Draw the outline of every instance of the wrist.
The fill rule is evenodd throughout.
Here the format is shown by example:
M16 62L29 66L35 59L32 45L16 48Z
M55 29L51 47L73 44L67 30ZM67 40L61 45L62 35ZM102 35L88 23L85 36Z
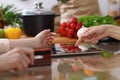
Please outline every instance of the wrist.
M29 40L29 44L28 47L35 48L37 48L39 43L38 42L35 38L33 38Z
M34 49L35 48L40 48L40 44L41 45L38 39L37 38L33 38L32 41Z
M114 29L114 26L112 25L106 25L105 28L106 32L106 36L107 36L111 37L113 29Z
M0 42L0 53L2 53L6 52L10 50L10 44L8 39L1 39Z

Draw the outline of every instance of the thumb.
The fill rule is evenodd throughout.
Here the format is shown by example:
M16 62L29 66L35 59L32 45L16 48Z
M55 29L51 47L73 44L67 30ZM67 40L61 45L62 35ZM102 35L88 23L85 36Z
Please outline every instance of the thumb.
M50 32L50 29L46 29L38 33L35 37L39 37Z

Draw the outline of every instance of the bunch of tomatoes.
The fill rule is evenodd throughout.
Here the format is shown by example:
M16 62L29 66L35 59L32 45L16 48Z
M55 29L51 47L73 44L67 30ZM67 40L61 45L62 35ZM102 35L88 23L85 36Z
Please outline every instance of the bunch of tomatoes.
M74 44L60 44L61 48L63 48L66 52L67 54L67 52L70 53L68 52L73 53L82 52L82 50L78 47L74 46Z
M83 23L82 22L78 22L78 19L75 17L74 17L70 20L72 21L67 22L63 22L60 26L59 31L61 36L65 36L69 38L77 38L77 31L82 27Z

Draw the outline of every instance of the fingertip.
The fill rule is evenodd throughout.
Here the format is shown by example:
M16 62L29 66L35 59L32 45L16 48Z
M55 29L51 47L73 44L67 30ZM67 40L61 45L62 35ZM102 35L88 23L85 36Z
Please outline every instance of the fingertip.
M53 32L53 35L57 35L57 33Z
M76 42L75 45L76 48L78 46Z
M76 42L75 45L76 47L80 45L79 44L82 42L82 38L80 36L79 38Z
M51 30L49 29L45 29L49 31Z
M44 29L43 32L50 32L50 29Z
M79 41L78 40L75 44L76 48L79 44Z

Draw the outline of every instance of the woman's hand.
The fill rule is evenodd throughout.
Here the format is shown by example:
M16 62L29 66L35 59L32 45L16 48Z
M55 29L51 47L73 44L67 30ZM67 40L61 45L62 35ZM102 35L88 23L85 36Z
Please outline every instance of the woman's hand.
M79 35L79 38L75 44L77 46L81 43L91 43L95 44L96 43L101 39L107 36L109 35L107 34L109 34L107 30L109 29L111 25L104 25L100 26L96 26L89 28L87 28L85 32L81 35Z
M52 32L50 32L50 29L46 29L48 30L44 30L42 31L34 37L33 42L34 40L34 46L35 44L37 49L38 48L49 47L49 46L52 42L55 37L56 33Z
M28 68L29 65L33 65L34 63L34 50L30 48L24 47L22 48L15 48L10 51L7 52L1 55L0 56L0 72L3 71L10 71L11 70L20 71L24 69Z

